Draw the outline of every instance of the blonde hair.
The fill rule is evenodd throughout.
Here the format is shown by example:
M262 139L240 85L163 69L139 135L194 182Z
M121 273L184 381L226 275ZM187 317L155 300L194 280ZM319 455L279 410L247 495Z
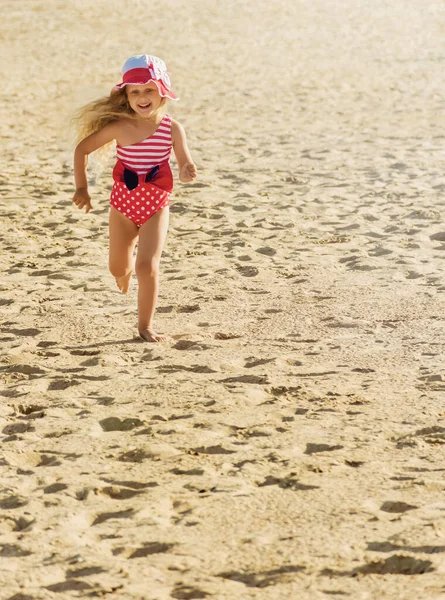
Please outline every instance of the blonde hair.
M110 95L93 101L82 107L73 115L72 122L77 132L77 143L86 137L103 129L107 125L125 119L136 119L137 115L130 106L127 98L126 87L118 89L113 89ZM100 163L105 163L109 154L109 150L113 143L113 141L100 148L94 153L97 157ZM161 115L165 112L166 98L161 98L161 102L154 116L157 117Z
M134 118L136 113L131 109L127 99L125 88L116 91L112 91L109 96L103 97L93 101L82 107L77 111L73 117L72 121L77 131L79 141L91 134L99 131L109 124L120 120L123 118Z

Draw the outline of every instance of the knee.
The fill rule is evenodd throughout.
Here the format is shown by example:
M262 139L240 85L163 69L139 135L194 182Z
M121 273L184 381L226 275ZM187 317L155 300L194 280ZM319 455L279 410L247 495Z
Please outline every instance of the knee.
M109 270L112 275L116 278L120 278L126 276L130 270L125 266L121 264L110 262L109 265Z
M159 271L159 261L152 259L141 259L136 261L135 269L137 277L144 277L157 278Z

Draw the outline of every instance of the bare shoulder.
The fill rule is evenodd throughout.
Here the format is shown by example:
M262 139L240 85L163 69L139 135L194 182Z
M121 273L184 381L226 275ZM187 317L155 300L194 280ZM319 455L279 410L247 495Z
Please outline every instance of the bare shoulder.
M173 144L176 140L183 139L185 136L185 132L183 127L177 120L173 119L171 119L171 133Z
M104 126L98 131L90 137L97 136L103 143L107 143L114 140L118 140L120 136L124 130L124 126L121 121L117 121L108 124Z
M124 143L128 135L134 135L135 124L129 119L124 118L105 126L110 128L110 133L113 133L113 137L118 144L122 142Z
M118 138L119 130L116 123L110 123L99 129L99 130L92 133L79 142L78 149L86 154L88 154L109 143Z
M176 120L172 118L171 119L171 125L172 131L175 130L175 131L182 130L183 130L183 128L181 124Z

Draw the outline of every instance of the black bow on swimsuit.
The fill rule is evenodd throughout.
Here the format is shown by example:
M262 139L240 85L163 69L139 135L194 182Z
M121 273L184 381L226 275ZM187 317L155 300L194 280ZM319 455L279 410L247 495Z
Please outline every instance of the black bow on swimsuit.
M134 189L138 186L139 182L139 177L137 173L127 168L124 169L123 178L125 183L127 187L130 191ZM159 171L160 166L155 166L146 174L145 179L145 183L150 182L156 176Z

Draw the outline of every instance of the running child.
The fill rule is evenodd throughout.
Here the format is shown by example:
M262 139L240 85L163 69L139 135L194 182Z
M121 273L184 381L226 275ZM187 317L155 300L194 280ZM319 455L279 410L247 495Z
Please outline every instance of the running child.
M153 319L158 295L160 259L167 234L169 218L169 197L174 185L169 162L172 147L178 164L180 181L185 183L195 180L197 171L188 148L184 128L165 112L167 100L179 100L171 88L170 79L165 63L155 56L143 54L130 57L122 67L122 82L115 86L109 96L90 103L79 111L78 121L81 140L75 149L74 160L74 174L76 190L73 199L74 204L88 213L92 208L87 181L88 155L116 140L117 161L113 171L114 184L111 192L109 220L109 268L123 294L128 291L134 267L138 281L138 328L140 337L149 342L165 341L166 337L153 330ZM137 241L138 245L135 262L132 255Z

